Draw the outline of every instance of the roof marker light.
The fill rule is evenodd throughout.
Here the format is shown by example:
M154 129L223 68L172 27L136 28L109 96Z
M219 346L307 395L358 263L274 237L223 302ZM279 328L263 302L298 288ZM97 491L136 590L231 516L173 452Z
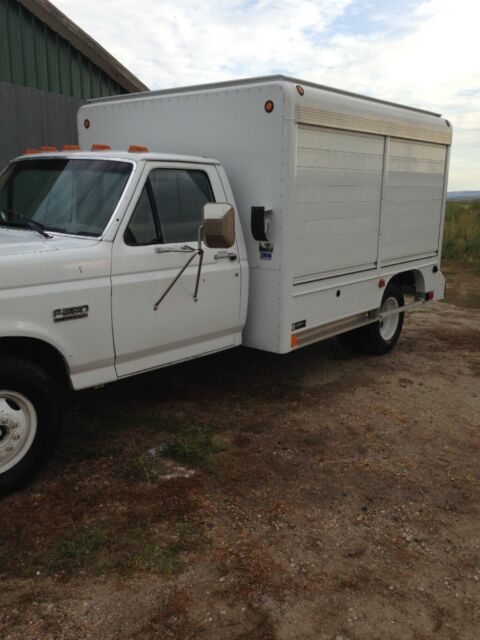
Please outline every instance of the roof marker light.
M98 151L107 150L111 150L111 149L110 145L102 144L92 144L91 149L91 151Z
M79 145L65 144L62 147L62 151L77 151L81 150L81 147Z
M30 148L28 148L23 151L22 155L32 155L37 154L40 152L36 149Z
M131 153L138 152L149 152L149 148L145 146L139 145L130 145L128 149L128 152L133 152Z
M53 152L58 150L56 147L52 146L42 146L38 149L42 152Z

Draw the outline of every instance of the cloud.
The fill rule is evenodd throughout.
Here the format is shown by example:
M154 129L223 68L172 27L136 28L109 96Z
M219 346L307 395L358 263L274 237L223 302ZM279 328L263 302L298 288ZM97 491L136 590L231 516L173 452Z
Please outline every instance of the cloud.
M125 0L118 0L114 3L99 0L60 0L55 4L152 88L211 81L231 78L233 73L253 74L266 73L272 69L297 68L297 58L312 52L312 40L337 18L342 15L353 0L338 0L334 4L328 0L279 0L275 2L227 0L220 2L189 0L164 0L160 3L147 0L139 0L135 3Z
M396 2L392 0L272 0L185 0L181 1L118 0L114 3L106 0L55 0L55 4L116 57L151 88L163 88L281 72L321 83L440 112L453 122L454 132L450 185L452 189L480 188L480 58L476 50L480 9L474 0L436 0Z

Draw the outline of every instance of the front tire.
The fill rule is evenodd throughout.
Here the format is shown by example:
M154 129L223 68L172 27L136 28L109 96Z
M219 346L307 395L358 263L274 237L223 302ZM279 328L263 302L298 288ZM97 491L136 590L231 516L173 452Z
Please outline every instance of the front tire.
M0 493L5 493L20 489L39 471L57 442L61 424L61 407L54 379L37 365L23 359L10 357L0 359Z
M373 355L383 355L391 351L399 339L402 330L404 319L404 311L400 313L388 316L382 321L370 324L338 336L338 339L343 346L352 351ZM404 306L404 298L402 290L396 284L390 284L386 289L382 299L380 311L384 313L391 311Z

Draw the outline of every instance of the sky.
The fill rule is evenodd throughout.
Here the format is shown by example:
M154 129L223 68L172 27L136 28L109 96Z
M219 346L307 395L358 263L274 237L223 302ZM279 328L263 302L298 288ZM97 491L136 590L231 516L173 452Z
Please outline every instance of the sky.
M452 122L454 138L450 169L449 190L480 190L480 0L150 0L53 0L56 6L88 33L151 89L156 89L280 73L338 88L422 108L440 113Z

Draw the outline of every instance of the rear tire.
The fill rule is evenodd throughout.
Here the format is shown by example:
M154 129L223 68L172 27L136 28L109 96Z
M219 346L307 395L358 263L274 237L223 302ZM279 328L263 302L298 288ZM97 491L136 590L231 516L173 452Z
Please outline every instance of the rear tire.
M404 317L404 312L399 313L388 317L381 321L367 325L346 333L339 335L337 340L347 349L354 352L375 355L383 355L391 351L397 342L403 327ZM396 284L392 283L386 289L382 299L381 307L381 311L386 312L404 306L404 298L402 290Z
M6 493L23 488L42 466L58 440L61 424L61 404L58 399L59 394L54 379L36 364L20 358L9 357L0 359L0 494Z

